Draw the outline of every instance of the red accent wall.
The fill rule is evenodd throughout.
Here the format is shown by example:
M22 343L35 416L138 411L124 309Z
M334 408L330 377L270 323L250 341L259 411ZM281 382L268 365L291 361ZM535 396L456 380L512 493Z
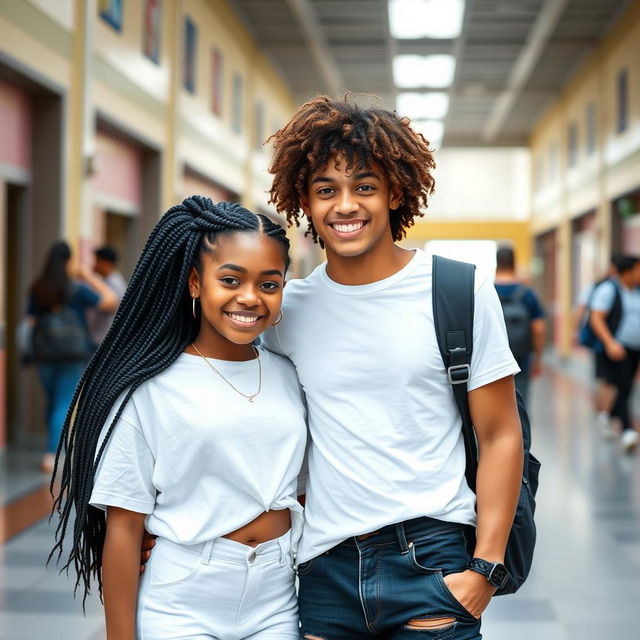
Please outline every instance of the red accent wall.
M0 162L19 168L29 170L32 164L32 103L30 95L21 89L0 79Z
M141 205L142 197L142 153L136 146L102 131L98 131L96 138L96 171L93 177L93 187L95 192L117 198L137 208Z

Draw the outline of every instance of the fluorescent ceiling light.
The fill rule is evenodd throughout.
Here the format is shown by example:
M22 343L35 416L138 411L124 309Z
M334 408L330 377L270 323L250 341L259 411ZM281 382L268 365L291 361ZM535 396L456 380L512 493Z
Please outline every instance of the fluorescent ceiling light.
M402 93L398 94L396 104L398 112L402 116L406 116L412 119L440 119L445 117L447 113L449 105L449 94L441 92L433 92L429 93Z
M428 56L408 55L394 56L393 63L393 75L396 86L403 88L447 88L452 84L455 71L455 58L450 55L432 55Z
M411 125L414 130L422 134L430 144L431 147L440 148L444 132L444 123L439 120L418 120L412 121Z
M389 0L389 21L391 34L394 38L403 39L430 38L455 38L459 36L461 31L464 11L464 0Z

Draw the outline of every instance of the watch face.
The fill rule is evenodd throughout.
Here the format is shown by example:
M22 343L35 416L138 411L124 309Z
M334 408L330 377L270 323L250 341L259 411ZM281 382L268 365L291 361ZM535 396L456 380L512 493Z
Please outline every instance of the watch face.
M489 582L494 586L498 588L503 587L508 577L508 574L503 564L496 563L494 564L489 577Z

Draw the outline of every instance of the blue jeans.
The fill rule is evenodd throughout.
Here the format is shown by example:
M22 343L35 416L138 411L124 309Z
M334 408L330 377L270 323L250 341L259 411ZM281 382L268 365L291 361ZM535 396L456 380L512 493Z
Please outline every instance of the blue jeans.
M475 536L473 527L423 517L383 528L363 540L350 538L327 552L297 567L300 581L299 602L302 638L306 634L327 640L404 640L428 637L440 640L477 640L481 638L480 621L472 616L454 597L443 580L443 576L465 570L470 560ZM407 622L417 618L452 618L456 621L442 629L417 630L407 627Z
M47 452L55 453L57 449L67 412L73 398L74 392L87 363L81 362L74 362L70 363L50 364L41 364L37 365L38 375L47 396L46 420L47 428Z

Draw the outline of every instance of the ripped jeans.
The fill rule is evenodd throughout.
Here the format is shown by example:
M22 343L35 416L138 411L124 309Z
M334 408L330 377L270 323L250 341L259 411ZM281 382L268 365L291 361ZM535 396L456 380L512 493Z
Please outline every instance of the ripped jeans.
M473 527L424 517L385 527L363 540L349 538L329 551L299 566L299 610L301 622L301 637L323 640L402 640L430 638L440 640L481 640L480 620L473 617L454 597L443 580L443 576L465 570L471 557L474 537ZM407 622L421 620L427 625L431 619L441 628L427 628ZM438 625L444 618L447 624Z

